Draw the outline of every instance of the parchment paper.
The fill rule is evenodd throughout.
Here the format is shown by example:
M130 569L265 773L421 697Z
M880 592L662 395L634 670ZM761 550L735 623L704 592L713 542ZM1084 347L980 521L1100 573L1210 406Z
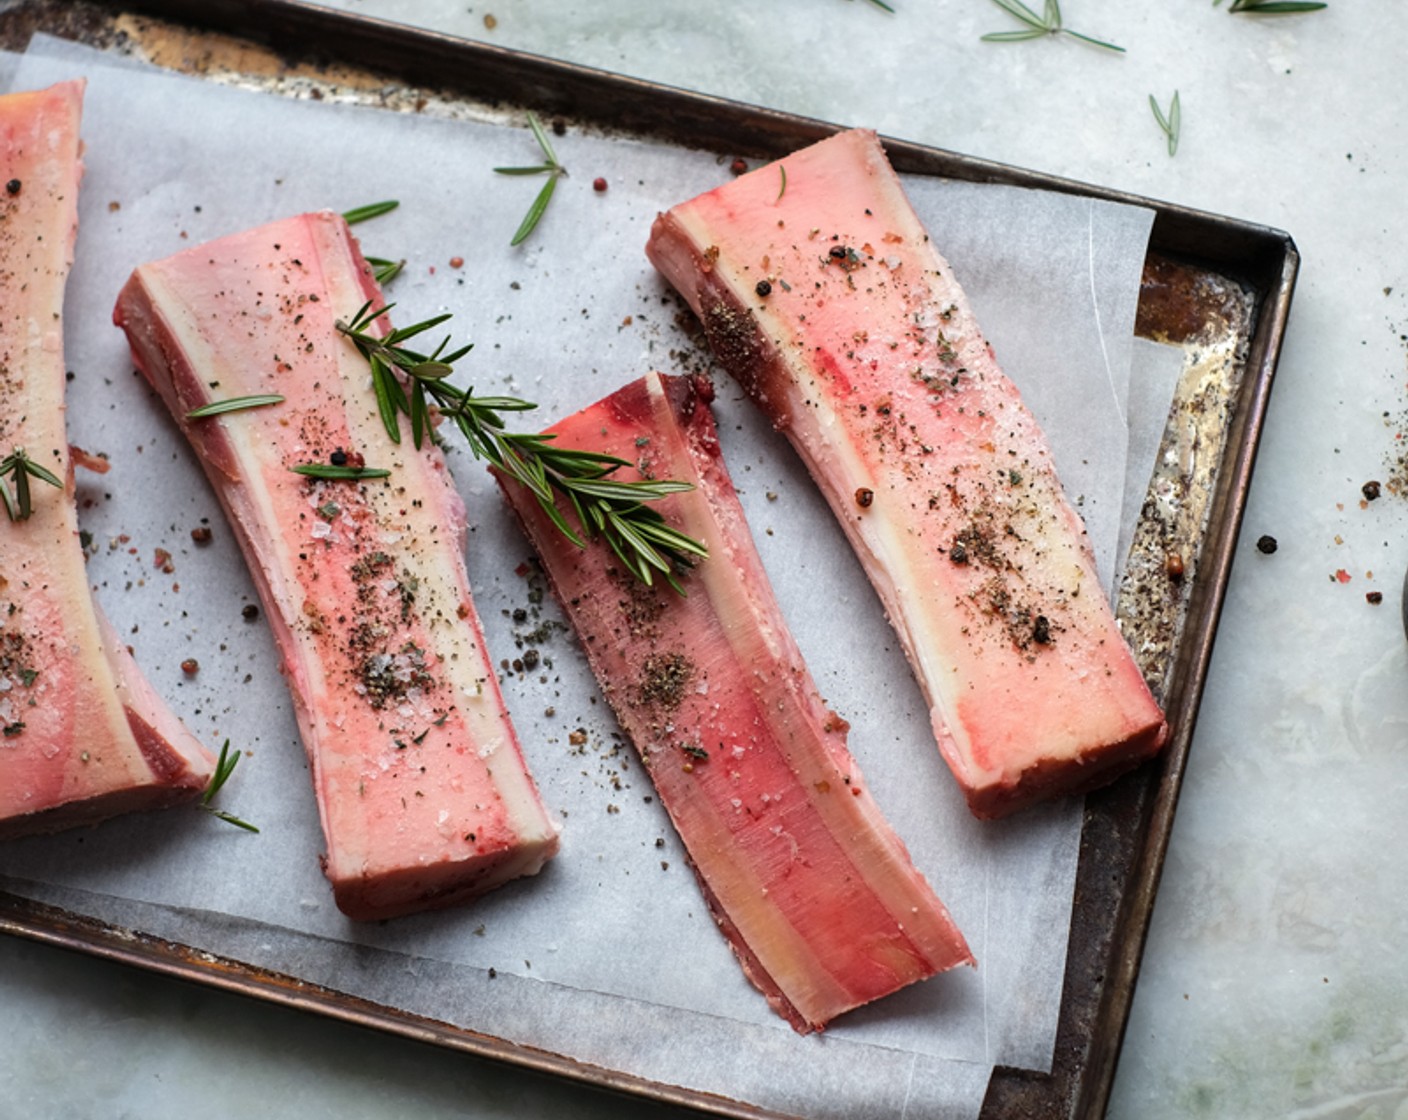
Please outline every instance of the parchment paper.
M493 175L492 166L535 163L539 154L521 120L469 123L287 100L107 63L84 48L37 39L15 75L16 89L87 75L86 161L78 255L67 298L71 440L112 457L112 473L80 485L80 520L94 538L89 572L99 598L157 687L210 745L228 739L248 752L221 803L264 829L253 837L194 812L167 812L5 846L0 871L14 890L388 1004L639 1075L814 1116L976 1115L993 1063L1048 1070L1059 1006L1081 816L1079 801L1058 802L996 825L973 821L937 753L917 688L861 570L803 469L722 374L716 403L725 453L780 601L825 696L852 724L850 743L875 796L969 939L980 968L942 976L842 1018L821 1037L796 1037L747 983L704 908L678 843L570 639L541 589L515 572L529 551L480 465L461 449L450 460L472 518L467 558L490 649L507 663L502 685L544 800L563 819L563 851L542 874L459 910L366 926L338 914L315 861L322 842L301 747L266 628L241 616L255 593L199 467L132 365L109 313L119 287L137 263L290 213L400 198L401 210L358 229L367 252L410 262L390 291L403 323L449 309L456 339L477 344L460 369L483 392L516 392L542 405L524 424L545 425L654 367L677 373L709 365L675 322L682 312L641 252L655 213L727 179L728 166L714 157L570 131L554 141L569 172L536 235L518 250L507 243L540 183ZM1043 419L1094 540L1116 539L1126 465L1129 350L1149 213L1081 198L926 181L909 184L932 235L965 283L998 356ZM514 671L510 661L531 645L543 658L534 671ZM195 546L189 530L209 523L214 542ZM153 565L158 547L175 557L172 574ZM190 656L202 666L192 680L178 666Z

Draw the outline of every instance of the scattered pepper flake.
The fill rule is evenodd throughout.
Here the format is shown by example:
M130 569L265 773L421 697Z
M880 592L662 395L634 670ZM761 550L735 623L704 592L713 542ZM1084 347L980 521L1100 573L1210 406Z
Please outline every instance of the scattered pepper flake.
M1367 602L1372 605L1378 605L1382 603L1383 595L1381 591L1371 591L1366 593L1365 597Z

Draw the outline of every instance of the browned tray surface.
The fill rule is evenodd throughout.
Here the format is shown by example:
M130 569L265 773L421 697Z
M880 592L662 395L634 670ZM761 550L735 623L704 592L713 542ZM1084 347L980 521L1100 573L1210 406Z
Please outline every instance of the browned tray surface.
M1125 623L1150 640L1143 668L1167 710L1173 738L1161 759L1087 799L1070 944L1053 1070L1049 1075L998 1067L989 1084L983 1117L1089 1117L1103 1115L1111 1086L1208 665L1298 265L1297 249L1283 232L900 141L885 141L899 171L1054 190L1149 207L1156 212L1140 305L1138 333L1185 347L1185 375L1168 439L1193 426L1220 449L1204 477L1171 480L1185 500L1177 522L1147 516L1135 541L1136 557L1120 600ZM772 158L833 132L832 125L367 19L338 15L291 0L139 0L110 6L35 0L7 14L0 45L21 50L35 29L109 48L130 48L161 64L196 72L234 69L279 90L291 75L340 88L384 89L386 78L406 86L392 107L413 110L422 97L508 105L721 155ZM771 1115L749 1105L632 1077L413 1015L0 891L0 930L530 1068L721 1115L752 1117ZM1170 554L1178 555L1183 575L1170 575Z

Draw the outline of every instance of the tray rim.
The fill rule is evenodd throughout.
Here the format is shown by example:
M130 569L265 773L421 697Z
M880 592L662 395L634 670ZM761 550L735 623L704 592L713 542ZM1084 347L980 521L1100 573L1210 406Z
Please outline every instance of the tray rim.
M1254 321L1216 491L1166 708L1173 737L1158 761L1088 800L1077 886L1085 873L1092 816L1108 804L1136 819L1130 872L1120 896L1090 1038L1070 1040L1065 1014L1075 950L1068 949L1067 982L1051 1075L995 1067L982 1117L996 1117L1002 1101L998 1081L1056 1083L1058 1070L1075 1078L1062 1112L1060 1086L1046 1094L1049 1116L1098 1117L1106 1113L1230 573L1300 262L1290 234L1268 226L886 136L883 145L898 171L1054 191L1143 207L1155 213L1149 252L1190 260L1243 281L1255 292ZM695 149L760 157L778 156L845 126L295 0L83 0L68 7L140 15L260 44L284 59L334 61L481 102L533 107ZM0 931L273 1003L292 1007L589 1085L715 1115L766 1119L784 1115L717 1095L611 1070L468 1028L460 1028L146 934L125 930L0 889ZM40 24L58 0L23 0L20 12L37 13ZM584 114L578 97L604 91L612 95L609 108L594 99ZM1072 1075L1061 1063L1083 1041L1087 1047Z

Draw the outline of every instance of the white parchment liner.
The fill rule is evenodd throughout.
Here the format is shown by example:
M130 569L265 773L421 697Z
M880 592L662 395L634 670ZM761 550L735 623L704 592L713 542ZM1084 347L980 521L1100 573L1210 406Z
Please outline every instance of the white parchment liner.
M844 1017L821 1037L796 1037L747 983L703 906L676 839L568 635L528 636L558 612L516 570L529 552L482 467L461 449L450 460L471 515L467 560L491 652L510 660L531 644L544 659L534 672L505 672L503 686L542 796L564 826L562 853L543 873L460 910L362 927L338 914L315 861L322 842L302 751L266 628L241 617L253 587L198 465L130 363L123 337L108 321L117 290L137 263L288 214L398 197L402 209L358 230L369 254L409 259L390 292L401 324L449 309L456 338L477 343L460 367L482 392L516 392L542 405L524 424L548 424L652 368L679 373L708 363L675 323L681 311L641 251L655 213L727 179L728 167L712 156L570 132L554 141L569 172L537 234L519 250L507 245L539 182L495 176L491 167L536 162L536 146L522 125L472 124L251 94L108 62L83 48L38 38L17 70L15 89L86 75L86 172L66 328L71 440L112 457L112 473L80 483L80 521L96 542L89 570L98 597L159 689L210 745L228 738L248 752L221 803L264 829L252 837L192 811L130 817L90 830L10 844L0 851L0 874L29 895L397 1007L657 1080L815 1116L976 1115L993 1063L1048 1070L1059 1006L1081 816L1078 800L1042 807L997 825L973 821L937 753L919 693L862 572L803 469L722 374L716 406L725 453L778 596L823 694L852 724L850 743L875 796L969 939L980 967L943 976ZM1104 573L1112 568L1126 473L1147 482L1149 466L1126 462L1126 445L1155 446L1169 403L1128 391L1134 312L1151 214L1125 206L1013 189L918 180L908 183L917 209L967 289L1000 359L1047 428L1067 488L1087 518ZM188 532L209 519L214 543L194 546ZM1124 414L1135 402L1147 417L1131 438ZM173 554L174 574L153 566L158 547ZM202 666L193 680L178 668L190 656Z

